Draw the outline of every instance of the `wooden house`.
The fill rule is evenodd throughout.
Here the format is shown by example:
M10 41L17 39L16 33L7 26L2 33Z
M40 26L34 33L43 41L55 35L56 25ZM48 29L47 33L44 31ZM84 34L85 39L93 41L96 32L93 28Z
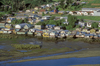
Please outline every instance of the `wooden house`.
M92 27L92 23L88 22L87 25L87 27L91 28Z
M41 33L42 35L43 31L38 29L37 28L36 33Z
M41 14L46 11L45 9L41 9L38 13L39 14Z
M45 27L41 25L35 25L34 28L39 29L44 29Z
M64 11L58 11L58 14L64 14L66 12Z

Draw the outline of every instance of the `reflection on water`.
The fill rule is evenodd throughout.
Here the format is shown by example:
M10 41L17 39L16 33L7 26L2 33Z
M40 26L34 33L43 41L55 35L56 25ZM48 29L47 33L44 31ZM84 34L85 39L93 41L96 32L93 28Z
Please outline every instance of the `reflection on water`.
M31 66L65 66L74 65L87 64L100 64L100 57L88 57L84 58L66 58L53 60L48 60L34 61L30 61L17 63L11 63L1 64L1 66L28 66L26 65Z

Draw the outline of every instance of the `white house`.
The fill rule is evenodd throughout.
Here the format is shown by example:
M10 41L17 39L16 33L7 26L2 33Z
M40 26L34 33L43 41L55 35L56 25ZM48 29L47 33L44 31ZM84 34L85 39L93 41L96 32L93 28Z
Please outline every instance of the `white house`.
M70 11L69 14L73 15L73 11Z
M51 18L51 16L43 16L42 19L47 20Z
M78 22L78 26L79 25L82 27L86 25L86 23L82 22Z
M82 12L83 15L88 15L88 12Z
M59 30L63 28L61 26L57 26L53 28L56 30Z
M100 27L100 23L99 22L98 27Z
M82 15L81 11L77 11L77 15Z
M48 7L52 7L52 5L50 4L45 5Z
M21 29L26 25L28 24L26 23L21 23L23 24L19 24L15 25L15 29Z
M92 27L92 23L89 23L88 21L87 26L88 27Z

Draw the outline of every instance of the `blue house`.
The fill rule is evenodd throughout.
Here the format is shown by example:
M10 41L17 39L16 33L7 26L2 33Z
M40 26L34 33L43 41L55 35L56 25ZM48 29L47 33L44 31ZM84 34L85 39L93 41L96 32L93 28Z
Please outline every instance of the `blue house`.
M48 25L50 24L46 25L46 28L48 29L52 29L56 26L54 25Z

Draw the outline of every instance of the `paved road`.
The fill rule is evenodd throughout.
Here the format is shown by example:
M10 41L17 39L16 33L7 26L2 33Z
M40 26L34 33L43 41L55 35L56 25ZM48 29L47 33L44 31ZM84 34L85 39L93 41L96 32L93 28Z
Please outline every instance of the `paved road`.
M90 23L95 22L100 22L100 21L92 20L84 19L84 21L88 22L92 22Z

